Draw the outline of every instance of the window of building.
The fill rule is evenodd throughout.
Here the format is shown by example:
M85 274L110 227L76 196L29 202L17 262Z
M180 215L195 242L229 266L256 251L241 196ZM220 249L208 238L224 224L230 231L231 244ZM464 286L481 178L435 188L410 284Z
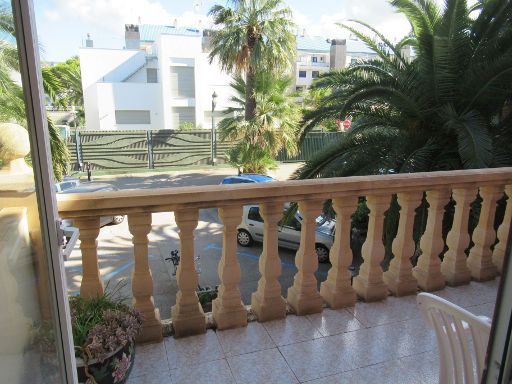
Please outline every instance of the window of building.
M171 66L171 96L174 98L195 98L195 86L194 71L194 67L178 66Z
M150 111L148 110L115 110L115 116L116 124L151 124Z
M314 56L312 58L312 62L315 63L319 62L318 61L318 57Z
M259 212L259 208L257 207L251 207L248 214L248 219L251 220L261 222L263 222L263 218L261 216Z
M173 129L181 129L191 124L194 126L196 125L195 114L195 107L172 107L172 125Z
M299 78L306 78L306 71L299 71Z
M312 71L312 78L318 78L319 76L319 71Z
M147 83L157 83L158 81L157 73L157 69L155 68L148 68L146 69L147 77Z
M324 62L325 60L324 56L321 56L320 58L320 62Z

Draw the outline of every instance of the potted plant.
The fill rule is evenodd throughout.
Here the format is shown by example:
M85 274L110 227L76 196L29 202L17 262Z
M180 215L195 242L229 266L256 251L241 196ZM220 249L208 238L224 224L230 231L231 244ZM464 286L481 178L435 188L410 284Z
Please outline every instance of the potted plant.
M70 297L70 305L72 328L77 366L78 379L80 383L95 384L124 384L133 366L134 356L134 340L142 325L143 318L140 312L126 305L121 298L117 298L114 292L110 292L106 290L105 294L92 298Z

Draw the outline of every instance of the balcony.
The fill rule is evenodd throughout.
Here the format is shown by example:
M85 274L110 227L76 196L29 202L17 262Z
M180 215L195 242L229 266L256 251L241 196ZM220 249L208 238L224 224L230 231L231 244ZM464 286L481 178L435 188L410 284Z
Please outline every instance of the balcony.
M86 297L104 291L103 281L131 273L131 293L135 306L145 314L145 321L139 347L131 382L285 383L376 382L437 382L437 358L435 336L421 320L415 301L417 290L436 291L439 295L480 315L492 316L498 281L496 277L502 268L512 210L512 204L507 204L504 221L495 232L494 227L497 200L512 194L512 168L324 179L245 185L215 186L120 191L100 194L57 196L60 216L73 219L81 234L80 253L77 249L67 263L71 290L76 289ZM264 239L258 272L241 270L236 236L244 205L258 203L264 220ZM277 246L277 231L283 203L296 200L303 218L300 247L294 259L295 269L289 280L290 269L284 270L281 252ZM218 255L205 260L212 271L218 266L219 297L214 301L212 313L203 313L196 294L198 280L193 257L208 250L197 246L205 238L210 239ZM318 265L315 250L316 218L325 199L332 199L337 216L334 244L329 253L332 266ZM353 280L348 268L352 262L350 243L351 218L360 196L365 196L370 213L367 236L362 249L363 263ZM395 193L401 209L398 230L392 248L394 256L387 271L381 269L384 251L382 240L384 215ZM412 232L416 209L425 193L429 205L426 229L420 240L421 254L415 267L409 261L415 250ZM106 241L110 227L100 229L100 216L127 214L128 221L120 236ZM175 281L169 279L164 257L179 244L181 260ZM467 230L471 204L478 194L482 200L479 221L471 238ZM442 236L443 213L451 197L456 203L451 227L445 242ZM257 274L250 296L239 289L245 283ZM207 219L215 214L217 208L220 223ZM463 252L473 243L468 256ZM446 245L443 261L439 257ZM162 338L162 328L168 337Z

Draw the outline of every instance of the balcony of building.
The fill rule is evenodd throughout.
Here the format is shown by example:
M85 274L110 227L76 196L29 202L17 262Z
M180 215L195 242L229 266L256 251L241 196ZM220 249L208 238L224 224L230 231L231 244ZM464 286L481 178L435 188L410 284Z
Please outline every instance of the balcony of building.
M247 185L212 186L120 191L116 192L58 196L59 215L73 219L80 232L80 246L66 263L70 290L87 297L103 292L105 281L127 278L125 292L133 297L134 306L144 313L145 321L130 383L317 383L352 382L407 383L437 382L438 354L434 333L422 320L416 304L417 291L431 291L478 315L492 316L511 218L512 204L508 204L496 232L495 225L497 201L512 193L512 168L306 180ZM237 245L237 227L241 220L243 205L258 204L264 220L262 253L251 269L241 270L240 259L245 254ZM296 201L303 219L300 246L294 258L294 269L284 263L277 239L283 203ZM336 227L329 264L319 265L315 249L316 220L326 199L332 199L336 217ZM363 262L356 277L349 272L353 257L351 246L351 217L363 195L370 211L367 235L362 248ZM196 290L199 282L194 257L201 255L203 269L215 270L220 293L213 303L211 312L205 313L199 304ZM400 213L398 230L392 245L393 258L385 272L381 266L385 252L383 241L384 217L393 195L397 196ZM429 203L426 228L418 244L421 253L414 267L411 258L418 251L412 236L416 211L423 198ZM116 237L108 236L111 227L100 228L100 216L127 215L127 222ZM173 248L180 248L181 259L175 279L171 278L165 259ZM479 219L471 237L468 228L471 205L478 196L481 200ZM443 238L445 207L452 199L455 203L453 218L447 236Z

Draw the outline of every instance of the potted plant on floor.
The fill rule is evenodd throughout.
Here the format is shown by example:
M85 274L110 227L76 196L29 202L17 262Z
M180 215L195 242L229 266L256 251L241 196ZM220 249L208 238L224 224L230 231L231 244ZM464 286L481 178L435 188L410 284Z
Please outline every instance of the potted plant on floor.
M117 297L116 292L110 292L106 290L105 294L92 298L70 297L70 306L72 326L78 377L79 383L96 384L124 384L133 366L134 356L134 340L142 325L143 318L140 312L126 305L121 298Z

